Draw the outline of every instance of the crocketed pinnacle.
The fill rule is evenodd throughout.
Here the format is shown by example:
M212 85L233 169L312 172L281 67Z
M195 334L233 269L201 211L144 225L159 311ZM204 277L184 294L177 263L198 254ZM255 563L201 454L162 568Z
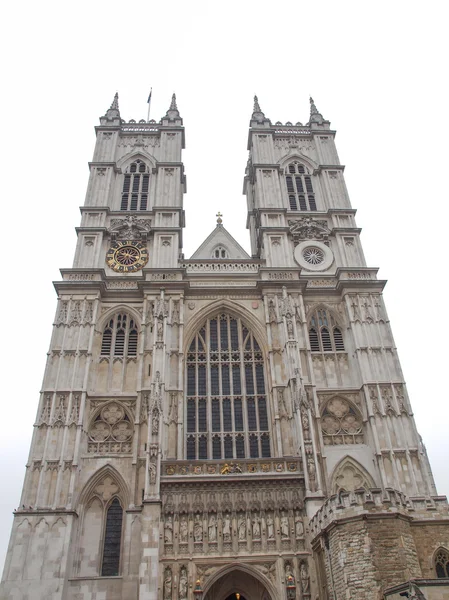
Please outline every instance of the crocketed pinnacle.
M258 98L255 94L254 99L254 105L253 112L262 112L260 108L259 101L258 103Z
M169 110L178 110L176 100L176 95L177 94L173 93L171 102Z
M265 116L259 105L258 97L255 94L254 99L254 105L253 109L252 118L258 121L263 121L265 118Z
M112 103L110 107L110 109L112 109L119 110L118 97L118 92L116 92L114 96L113 102Z
M309 98L310 104L310 114L311 116L315 114L320 114L316 107L316 106L312 97Z

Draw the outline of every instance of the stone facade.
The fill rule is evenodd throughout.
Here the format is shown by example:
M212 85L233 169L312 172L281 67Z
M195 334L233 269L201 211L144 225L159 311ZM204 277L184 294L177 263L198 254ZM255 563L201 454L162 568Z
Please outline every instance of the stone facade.
M189 260L182 255L183 203L186 181L182 159L184 129L174 95L169 110L159 123L121 120L117 96L100 122L73 265L55 285L59 297L20 507L16 512L3 576L2 597L17 600L193 600L224 600L238 593L246 600L381 598L384 591L414 578L436 580L435 554L449 549L448 513L445 500L437 496L427 457L415 425L382 295L385 282L377 279L376 269L367 267L334 142L335 133L312 102L309 124L271 124L255 101L249 135L249 157L244 180L251 245L251 257L228 233L219 214L216 227Z

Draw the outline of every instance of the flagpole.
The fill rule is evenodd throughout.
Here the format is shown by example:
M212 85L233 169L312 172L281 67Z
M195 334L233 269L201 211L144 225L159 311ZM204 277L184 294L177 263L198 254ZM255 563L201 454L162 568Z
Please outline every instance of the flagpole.
M151 87L147 102L148 104L147 122L149 122L150 118L150 111L151 101L152 89Z

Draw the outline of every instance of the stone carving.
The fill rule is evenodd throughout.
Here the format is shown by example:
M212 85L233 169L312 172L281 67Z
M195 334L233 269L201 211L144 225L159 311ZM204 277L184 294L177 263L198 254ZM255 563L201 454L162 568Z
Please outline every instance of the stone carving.
M179 528L180 542L181 543L187 543L188 539L188 522L186 516L182 516L181 519Z
M293 303L291 296L287 294L287 290L285 286L283 286L282 291L282 296L279 300L280 312L282 316L288 318L286 319L291 319L295 313Z
M330 245L328 239L331 232L327 225L326 220L316 220L310 217L304 217L300 219L288 220L288 223L295 247L301 241L309 239L322 240L326 245Z
M277 323L276 310L274 301L271 297L268 302L268 318L270 323Z
M200 516L198 513L195 517L194 526L194 541L198 543L203 541L203 527Z
M243 513L241 513L238 518L237 528L238 530L238 537L239 541L243 541L246 540L246 515Z
M101 410L91 424L89 430L88 453L127 453L131 452L132 447L131 443L133 435L133 427L127 414L122 405L116 402L108 402Z
M160 416L159 411L157 406L156 405L153 409L152 414L152 434L157 436L159 433L159 424Z
M380 411L378 403L378 397L376 389L373 387L371 388L370 389L370 398L372 403L373 413L376 414L380 414Z
M261 532L260 525L261 521L259 516L258 513L254 513L252 521L252 535L253 539L260 539Z
M230 464L226 463L223 466L220 471L220 474L224 475L227 474L231 474L242 473L242 469L239 463L235 463L231 462Z
M216 542L217 540L217 520L215 514L212 514L209 519L208 528L208 538L209 542Z
M267 516L266 520L267 530L267 539L270 540L274 539L274 522L273 517L271 513L268 513Z
M403 392L402 387L398 385L399 386L395 386L395 391L400 413L408 414L408 410L405 403L405 398Z
M150 459L148 469L149 467L149 481L152 486L156 483L157 475L157 466L155 461Z
M71 302L71 312L69 321L70 325L78 324L81 323L81 301Z
M171 320L172 324L179 324L180 320L179 305L179 301L174 301L173 304L172 315Z
M166 301L163 297L159 297L161 298L156 299L153 305L153 318L157 318L162 319L168 315L168 305Z
M288 518L283 511L281 514L280 522L281 536L287 538L288 538L290 533L289 530L289 523Z
M163 340L163 328L164 330L163 322L162 318L158 318L156 325L157 339L158 343L159 342Z
M76 394L75 394L72 399L72 406L70 414L68 421L68 425L77 425L79 417L80 401L80 396Z
M187 591L188 583L187 574L187 570L185 566L181 567L179 582L179 587L178 600L186 600L187 598Z
M309 477L309 485L312 492L316 491L316 482L315 484L316 476L316 467L315 462L313 456L308 456L307 461L307 470Z
M85 303L85 307L83 319L83 323L88 324L93 322L93 302L89 301Z
M165 523L164 532L164 540L165 544L172 544L173 542L173 521L171 516L168 516L168 517Z
M310 591L310 582L308 566L306 562L302 560L300 567L300 576L301 588L303 595L309 595Z
M392 404L392 396L391 389L389 388L383 388L382 391L382 397L385 413L391 415L396 416L396 412Z
M171 567L166 567L164 574L164 586L163 584L164 592L164 600L171 600L172 596L172 572L170 568Z
M68 301L64 301L60 303L60 308L56 320L57 324L65 324L67 320L68 312Z
M53 426L61 426L65 424L66 414L66 404L64 395L59 395L59 402L53 416L52 423Z
M294 336L293 319L287 319L287 328L288 338L293 340Z
M327 404L323 412L321 423L324 443L328 445L349 444L363 443L362 419L361 416L349 402L342 398L337 397L330 400Z
M146 240L150 229L150 225L151 221L147 219L139 219L135 216L128 215L122 219L112 219L110 228L109 229L109 233L113 241L118 240Z
M295 535L298 539L298 537L303 537L304 533L304 527L302 518L299 512L300 511L296 511L294 520L295 522Z
M293 569L292 565L290 561L286 561L284 566L285 578L286 582L289 581L293 581L294 583L295 577L294 579Z
M223 537L224 541L230 541L231 537L231 521L229 513L226 512L223 519L223 530L222 528Z
M95 493L102 497L105 502L108 502L112 497L114 495L118 493L119 489L118 485L116 484L110 476L106 476L103 480L101 484L100 484L94 489Z
M177 394L176 392L172 392L171 394L170 392L170 404L168 418L169 424L171 423L175 423L176 425L178 418L178 405Z

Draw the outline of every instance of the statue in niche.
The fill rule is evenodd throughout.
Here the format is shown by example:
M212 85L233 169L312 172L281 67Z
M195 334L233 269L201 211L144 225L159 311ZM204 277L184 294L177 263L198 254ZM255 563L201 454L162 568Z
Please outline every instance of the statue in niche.
M274 521L271 513L268 513L266 520L267 530L267 539L274 539Z
M149 480L150 484L154 485L156 483L157 469L156 464L154 461L150 460L148 467L149 471Z
M304 528L302 518L299 512L300 511L296 511L295 516L295 533L296 537L302 537L304 534Z
M173 542L173 523L172 518L173 517L169 516L166 521L165 525L164 534L164 540L166 544L172 544Z
M217 538L217 523L215 514L211 514L208 525L208 536L209 542L215 542Z
M278 389L278 395L279 413L282 419L288 417L288 413L285 401L284 394L284 390L282 389Z
M198 513L195 517L194 526L194 541L197 542L202 542L203 540L203 526L199 515Z
M157 324L157 341L162 341L163 337L163 321L162 319L158 319Z
M152 431L153 435L158 435L159 433L159 412L157 408L154 408L154 409L152 413Z
M284 514L286 513L282 512L280 520L281 536L284 537L289 537L289 524L288 517Z
M173 304L172 317L172 323L179 323L179 302L175 301Z
M178 418L178 409L177 394L175 393L171 393L170 396L169 420L170 423L176 423Z
M276 315L275 304L273 299L270 299L268 303L269 322L276 322Z
M288 338L291 339L294 337L293 322L291 319L288 319L287 322L287 326Z
M230 541L231 537L231 522L229 513L225 513L223 521L223 535L224 541Z
M304 562L302 562L300 568L300 576L302 593L304 594L308 594L309 592L310 584L308 568L307 564Z
M188 524L187 519L184 515L181 519L180 526L180 542L183 543L187 543L188 539Z
M246 540L246 517L243 513L239 516L238 521L238 535L239 541L243 541Z
M188 587L187 572L186 567L182 567L180 573L179 586L179 590L178 599L181 600L186 600L187 596L187 585Z
M172 596L172 574L171 570L168 566L165 570L164 581L164 600L171 600Z
M307 413L307 409L304 404L301 407L301 418L303 430L303 435L305 440L310 440L310 431L309 418Z
M252 533L253 539L259 539L260 537L260 518L258 514L256 513L255 512L252 521Z
M294 581L294 577L293 570L292 566L290 562L287 562L285 565L285 576L286 580Z
M307 460L307 467L309 478L310 485L310 489L315 492L316 468L315 463L313 457L309 456Z

